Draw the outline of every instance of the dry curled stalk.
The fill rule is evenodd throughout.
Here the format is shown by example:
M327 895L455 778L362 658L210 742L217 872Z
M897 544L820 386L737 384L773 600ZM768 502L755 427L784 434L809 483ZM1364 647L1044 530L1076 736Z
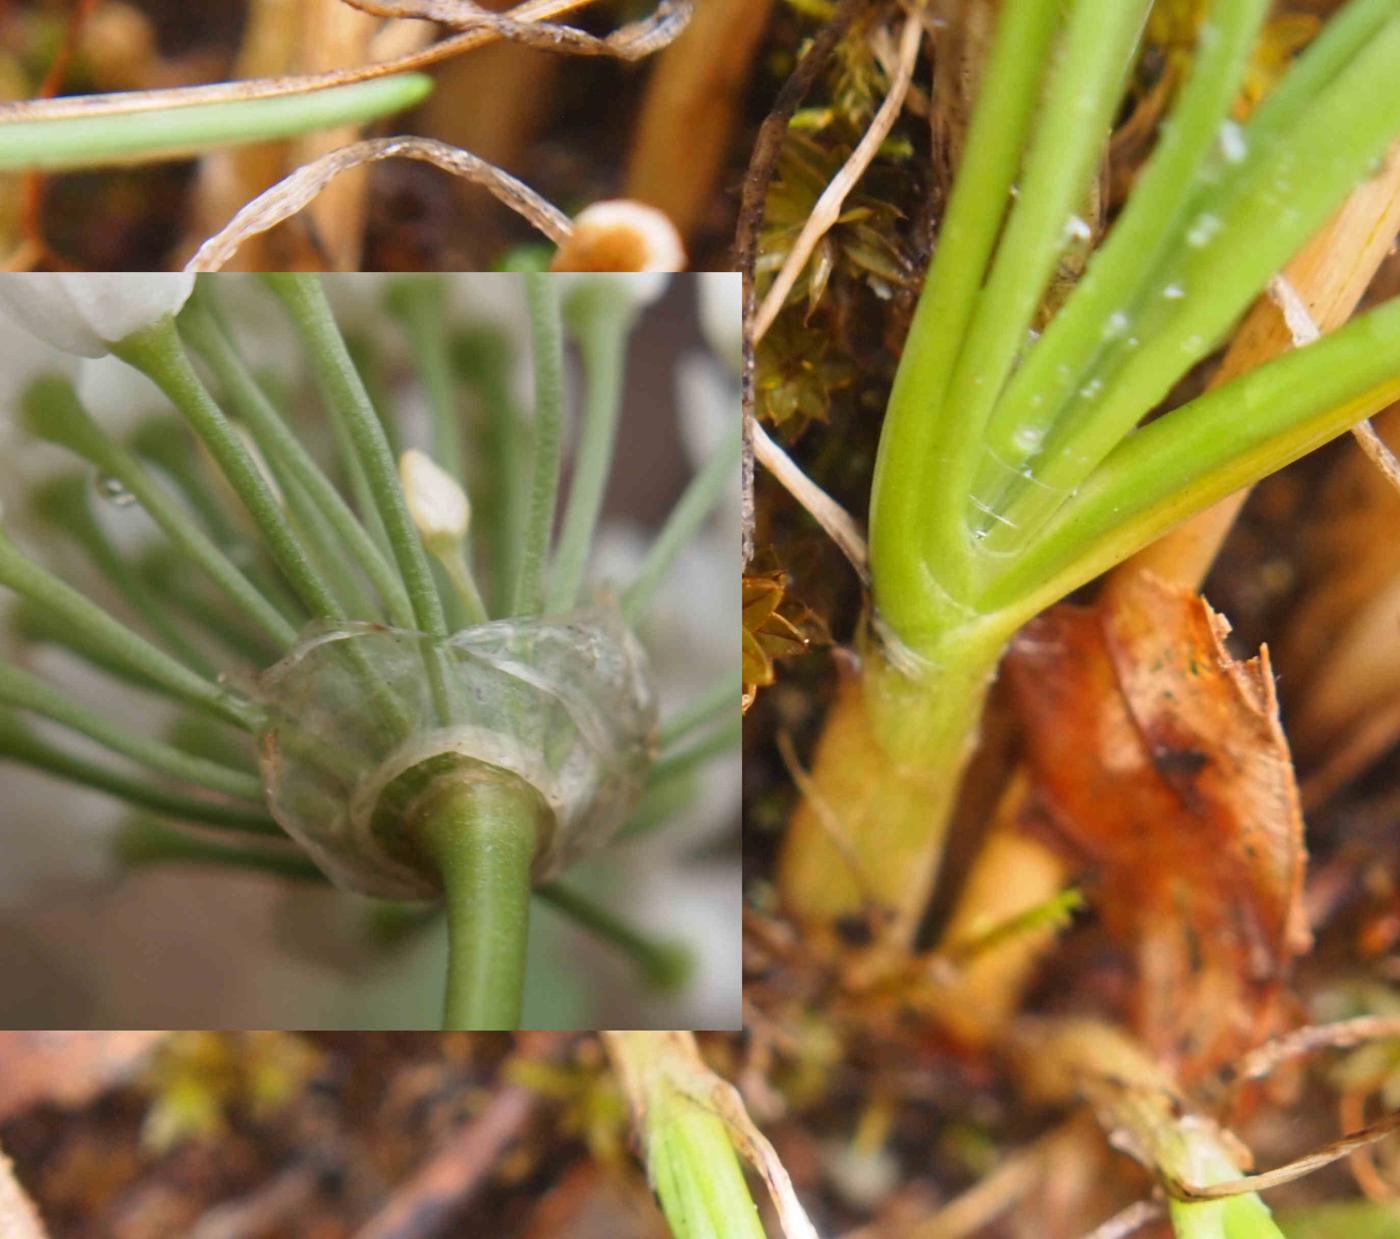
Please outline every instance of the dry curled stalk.
M692 6L689 0L663 0L651 16L627 25L606 36L596 36L569 26L541 21L523 21L485 9L470 0L342 0L353 8L382 17L433 20L452 29L466 31L488 29L504 39L541 50L562 51L577 55L601 55L631 61L640 60L665 47L681 32L689 18Z
M77 116L129 114L202 104L288 96L390 76L421 69L493 42L529 40L533 34L520 34L559 16L586 6L593 0L526 0L504 14L485 14L466 28L427 47L378 62L312 74L279 76L247 81L223 82L164 90L119 92L112 94L77 95L0 104L0 121L50 119ZM635 59L659 49L678 35L689 17L689 3L683 2L596 41L607 50L594 46L589 53ZM574 50L556 36L548 45L557 50Z
M184 268L190 272L217 271L230 261L246 239L265 232L299 212L339 175L358 166L399 156L427 162L486 188L500 201L526 219L557 245L569 238L573 226L567 217L540 195L504 171L470 153L435 140L415 137L397 137L362 141L333 152L303 166L246 204L220 231L205 241Z

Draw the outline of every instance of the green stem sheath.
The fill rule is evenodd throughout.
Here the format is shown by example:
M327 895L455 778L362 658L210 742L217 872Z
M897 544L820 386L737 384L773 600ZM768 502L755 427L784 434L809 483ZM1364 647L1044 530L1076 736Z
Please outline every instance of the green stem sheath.
M532 864L544 808L536 793L518 780L483 774L451 781L414 814L412 832L438 869L443 885L448 921L448 966L443 1023L447 1030L513 1030L519 1025L527 943Z

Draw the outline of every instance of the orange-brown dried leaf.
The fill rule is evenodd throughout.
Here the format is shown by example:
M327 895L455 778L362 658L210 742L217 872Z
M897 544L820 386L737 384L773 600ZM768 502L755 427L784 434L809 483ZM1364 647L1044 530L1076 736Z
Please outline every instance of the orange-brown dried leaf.
M1233 660L1224 645L1228 624L1200 597L1143 572L1120 580L1095 607L1057 606L1028 626L1007 660L1007 676L1026 724L1027 755L1036 787L1058 834L1095 870L1100 885L1093 894L1110 929L1134 942L1139 972L1134 1013L1139 1034L1187 1078L1211 1070L1259 1042L1276 1019L1290 963L1310 942L1299 899L1306 854L1295 777L1279 720L1267 649L1248 661Z

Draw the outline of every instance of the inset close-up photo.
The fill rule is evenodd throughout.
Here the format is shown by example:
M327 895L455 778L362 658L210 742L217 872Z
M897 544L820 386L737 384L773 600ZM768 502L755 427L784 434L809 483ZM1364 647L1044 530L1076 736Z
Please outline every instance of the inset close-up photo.
M0 780L6 804L0 891L0 1021L12 1027L457 1028L737 1027L739 1022L738 679L738 275L541 274L461 276L3 275L3 435L1 563L7 633L0 675Z

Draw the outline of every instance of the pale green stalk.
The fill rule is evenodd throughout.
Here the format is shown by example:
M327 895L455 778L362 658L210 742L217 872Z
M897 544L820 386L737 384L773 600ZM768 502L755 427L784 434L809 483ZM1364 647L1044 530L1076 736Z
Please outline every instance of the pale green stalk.
M36 435L66 447L93 464L99 471L116 479L132 495L179 552L216 582L241 612L278 645L288 645L295 639L296 629L209 538L192 522L190 515L157 484L135 456L112 439L81 404L70 384L60 378L45 378L29 387L22 404L27 427Z
M687 980L693 969L693 958L684 945L674 942L654 939L625 922L606 907L580 893L571 885L553 881L535 890L536 897L607 944L617 949L641 970L647 981L658 989L669 990L677 988Z
M989 529L984 546L989 554L1015 547L1053 509L1044 496L1072 491L1152 407L1165 398L1180 375L1212 350L1270 278L1322 224L1388 148L1400 128L1400 80L1393 68L1400 60L1400 17L1398 13L1311 103L1283 140L1267 146L1255 163L1207 197L1156 274L1151 295L1127 311L1133 334L1114 341L1104 352L1090 382L1073 394L1032 466L1038 486L1022 488L1000 510L996 529ZM1167 287L1183 290L1177 299L1160 295Z
M132 673L151 682L176 698L206 710L246 730L257 730L260 712L219 685L206 680L131 631L88 598L26 558L6 535L0 530L0 583L47 611L56 615L82 640L91 643Z
M171 400L199 436L254 521L272 557L307 609L320 618L343 618L343 611L326 581L315 568L271 488L228 419L209 394L191 364L172 319L167 318L119 343L114 353L148 376Z
M622 613L629 624L635 625L644 617L664 579L680 553L701 528L727 490L736 485L741 441L736 427L732 433L726 433L704 465L693 477L651 545L635 578L622 595L621 604Z
M349 123L363 122L414 106L432 90L432 79L422 74L401 75L288 96L213 103L102 115L100 96L92 103L93 114L44 119L26 117L24 103L0 108L0 170L84 168L143 160L190 158L218 146L287 137Z
M393 624L405 628L413 627L413 612L401 578L284 419L241 358L201 284L179 319L180 329L210 365L236 411L248 427L269 465L288 480L280 484L306 529L315 529L318 516L338 541L317 546L322 559L347 557L362 567L382 599Z
M109 795L129 804L157 812L165 816L229 830L258 834L279 835L281 830L264 809L221 802L168 791L145 778L132 777L80 757L29 732L18 720L6 713L0 713L0 759L17 762L31 768Z
M261 782L257 777L186 753L145 736L126 721L116 722L67 698L54 686L14 665L0 661L0 703L47 718L151 769L179 780L260 803L263 795Z
M91 507L93 484L90 474L63 474L49 481L32 496L31 504L55 533L71 538L82 547L95 567L139 616L151 633L183 663L202 676L212 679L216 673L213 666L172 620L161 597L116 549Z
M320 283L312 276L270 273L263 278L283 302L308 349L315 374L335 419L343 425L368 484L375 509L379 514L410 601L417 629L436 637L446 634L445 618L428 559L408 511L386 435L346 347Z
M568 499L545 604L546 613L563 613L575 605L583 581L613 459L625 374L627 344L635 314L629 294L609 284L581 288L573 294L565 313L570 330L577 343L583 364L585 383L582 429L575 457Z
M558 283L545 273L526 273L525 278L532 333L535 386L535 410L531 480L523 547L511 607L511 614L528 615L539 613L544 602L544 584L558 494L563 432L563 335Z
M1059 6L1038 0L1009 0L1003 5L958 172L940 230L941 237L906 341L882 429L871 500L871 558L885 618L903 633L927 625L929 611L947 597L928 572L924 545L913 530L929 530L928 553L940 564L967 555L962 530L965 496L925 485L926 470L965 448L956 441L962 430L941 415L949 381L1002 221L1040 94L1043 68L1058 24Z
M739 701L741 686L734 674L721 678L708 690L666 720L661 726L658 738L658 747L663 750L710 724L734 713Z
M389 289L388 303L401 320L414 364L414 368L425 394L432 430L432 458L459 483L463 481L463 445L459 415L453 390L445 311L446 289L442 277L435 274L409 274L396 279Z
M1072 9L1053 64L1015 199L950 378L941 417L946 424L938 486L956 496L970 493L985 424L1017 359L1059 258L1073 234L1067 226L1085 202L1151 0L1078 0ZM954 558L939 571L952 595L964 598L968 584L961 571L966 554Z
M1270 0L1217 0L1208 15L1216 36L1203 43L1158 144L1103 244L1092 254L1082 279L1013 375L998 402L986 431L986 450L973 492L989 508L1001 502L1007 481L1029 462L1070 394L1086 381L1088 367L1111 335L1133 336L1139 328L1125 311L1138 299L1156 264L1178 234L1192 200L1204 182L1205 170L1233 102Z

